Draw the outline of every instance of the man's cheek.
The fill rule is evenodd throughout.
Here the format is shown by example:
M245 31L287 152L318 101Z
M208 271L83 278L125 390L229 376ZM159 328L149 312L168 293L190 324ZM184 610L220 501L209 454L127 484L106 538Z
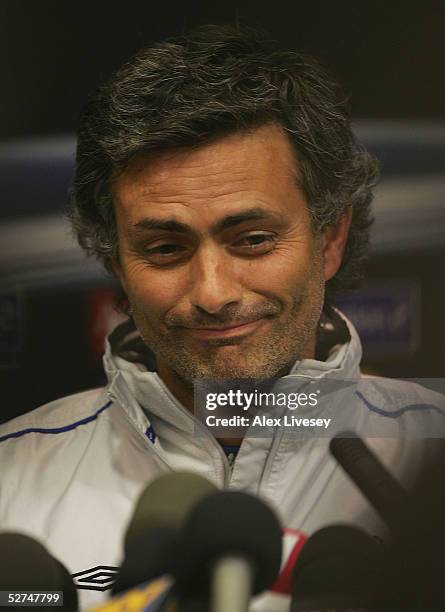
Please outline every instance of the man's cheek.
M164 286L158 284L153 282L153 279L146 275L133 279L132 285L130 291L133 301L137 304L139 309L151 312L160 312L167 309L173 298L169 296Z
M145 321L153 323L159 320L161 316L161 311L157 309L155 305L151 302L147 304L147 301L142 298L137 298L133 304L133 308L134 312L138 314L140 319L142 319Z

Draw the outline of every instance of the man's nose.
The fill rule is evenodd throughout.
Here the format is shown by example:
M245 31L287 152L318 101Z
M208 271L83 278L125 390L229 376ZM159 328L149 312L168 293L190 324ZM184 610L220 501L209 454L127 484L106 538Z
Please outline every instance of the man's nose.
M189 297L191 304L211 314L216 314L228 305L241 301L242 292L241 285L235 274L234 265L229 254L224 251L222 247L214 245L206 248L201 248L195 255L191 264L191 286Z

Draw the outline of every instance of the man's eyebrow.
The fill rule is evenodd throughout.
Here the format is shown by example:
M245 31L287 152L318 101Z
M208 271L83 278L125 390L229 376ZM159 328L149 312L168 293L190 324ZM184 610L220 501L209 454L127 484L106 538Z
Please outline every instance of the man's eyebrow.
M185 233L191 231L190 226L179 221L172 219L165 219L165 220L153 218L144 218L136 223L131 229L133 233L139 234L149 230L161 230L174 232Z
M273 212L260 207L255 207L245 211L231 215L229 215L218 221L211 227L211 233L216 234L224 230L245 222L253 220L264 220L274 218L278 216ZM139 234L151 230L161 230L182 233L188 233L194 231L192 227L182 222L172 219L168 219L144 218L137 222L132 228L132 232Z
M212 233L217 233L247 221L256 220L264 220L276 217L277 215L273 212L260 207L255 207L236 214L227 216L215 223L212 229Z

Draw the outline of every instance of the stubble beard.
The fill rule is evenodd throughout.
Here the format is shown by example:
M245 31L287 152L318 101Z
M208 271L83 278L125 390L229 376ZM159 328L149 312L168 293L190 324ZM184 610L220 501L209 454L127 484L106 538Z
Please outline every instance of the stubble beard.
M313 266L300 291L296 291L290 311L283 321L283 306L277 315L271 316L266 324L270 327L266 332L260 329L257 336L253 335L244 339L224 338L202 343L202 351L197 351L187 340L184 329L172 327L165 335L156 332L142 305L132 302L133 318L144 342L154 353L158 362L162 362L169 369L189 388L193 385L194 380L202 378L219 379L263 379L280 377L288 373L296 361L308 356L307 351L315 335L322 308L324 296L324 282Z

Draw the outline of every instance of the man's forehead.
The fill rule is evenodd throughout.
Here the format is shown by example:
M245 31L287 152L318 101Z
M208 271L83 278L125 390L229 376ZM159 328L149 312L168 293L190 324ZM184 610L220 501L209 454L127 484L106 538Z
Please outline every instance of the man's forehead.
M216 195L223 195L225 187L242 190L243 186L268 184L273 180L287 179L291 181L298 180L298 169L294 153L288 137L277 124L268 124L258 128L230 134L201 146L185 147L164 151L141 153L133 158L126 168L114 181L114 193L121 199L123 195L142 196L167 196L170 190L174 195L178 189L191 190L205 186L207 190L214 190Z

